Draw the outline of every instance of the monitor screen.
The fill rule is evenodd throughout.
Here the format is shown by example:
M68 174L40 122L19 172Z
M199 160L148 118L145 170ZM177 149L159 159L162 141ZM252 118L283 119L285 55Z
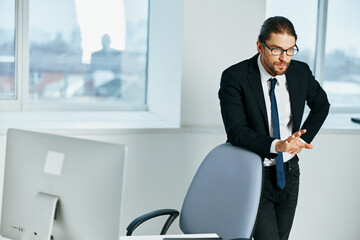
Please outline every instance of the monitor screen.
M126 146L122 145L74 138L50 134L14 129L9 129L7 133L6 152L2 208L1 221L1 236L12 239L77 240L97 240L102 239L113 240L119 240L120 213L123 194L124 172L126 153Z

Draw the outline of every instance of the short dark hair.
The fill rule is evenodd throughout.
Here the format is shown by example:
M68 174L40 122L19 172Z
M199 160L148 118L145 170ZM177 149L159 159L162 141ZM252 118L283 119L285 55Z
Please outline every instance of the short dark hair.
M264 42L270 38L271 33L285 33L291 35L295 37L295 43L297 39L297 35L294 27L290 20L284 17L280 16L275 16L267 19L266 19L261 28L259 34L258 39L260 42Z

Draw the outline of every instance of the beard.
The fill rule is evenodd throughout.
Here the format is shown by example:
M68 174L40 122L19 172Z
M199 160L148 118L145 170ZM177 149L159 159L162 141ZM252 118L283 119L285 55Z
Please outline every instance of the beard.
M265 68L272 76L281 75L285 74L288 67L290 63L290 61L286 62L279 59L275 59L277 60L267 58L266 55L262 55L261 57L261 61L263 64L263 65ZM270 61L274 60L273 61L273 62Z
M285 74L288 67L290 63L291 62L281 62L277 61L275 62L271 65L269 65L266 63L267 66L273 75L274 73L275 77L277 75L281 75Z

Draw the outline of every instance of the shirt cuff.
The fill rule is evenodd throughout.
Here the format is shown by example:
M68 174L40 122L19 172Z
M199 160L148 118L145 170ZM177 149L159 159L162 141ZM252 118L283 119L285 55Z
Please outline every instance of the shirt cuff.
M275 139L271 144L270 149L270 153L274 153L275 154L279 152L276 152L275 147L276 143L281 140L277 139Z

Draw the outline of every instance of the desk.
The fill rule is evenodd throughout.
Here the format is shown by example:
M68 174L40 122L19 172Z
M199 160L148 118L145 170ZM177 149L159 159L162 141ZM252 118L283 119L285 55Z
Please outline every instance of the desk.
M214 234L190 234L172 235L157 235L131 236L120 236L120 240L161 240L164 238L185 238L183 239L190 238L210 238L208 237L214 238L218 237L218 235L213 233Z
M167 238L175 237L180 238L185 238L183 239L190 238L201 238L214 237L218 237L218 235L216 234L183 234L179 235L152 235L134 236L120 236L119 240L161 240L166 237ZM6 238L5 238L0 236L0 240L11 240Z

